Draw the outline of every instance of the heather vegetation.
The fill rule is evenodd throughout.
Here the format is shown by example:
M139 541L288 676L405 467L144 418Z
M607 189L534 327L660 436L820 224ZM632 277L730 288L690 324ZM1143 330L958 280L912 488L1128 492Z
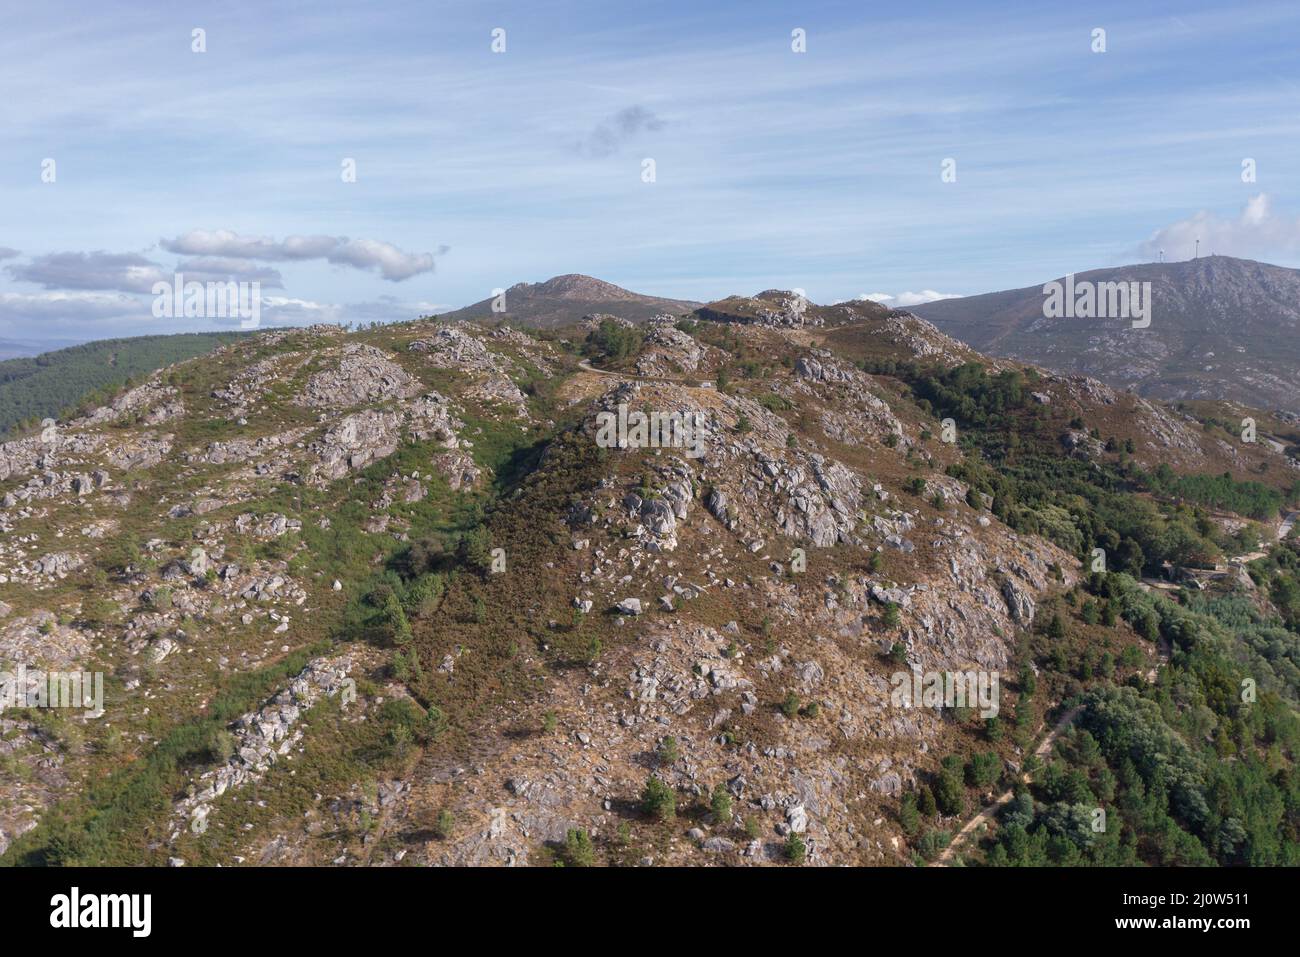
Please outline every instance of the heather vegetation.
M870 852L844 836L889 821L907 839L871 862L932 861L957 853L968 863L1279 863L1296 861L1293 707L1300 698L1300 551L1291 543L1249 566L1256 589L1148 593L1139 580L1263 547L1263 525L1217 522L1216 509L1268 519L1295 499L1275 475L1253 482L1141 466L1133 440L1042 399L1039 373L874 357L852 365L766 330L691 319L669 327L703 346L695 373L719 389L669 388L673 401L698 402L717 416L719 445L699 460L596 449L581 427L594 399L622 385L577 369L580 358L628 370L656 333L609 320L540 337L503 326L464 333L440 323L282 335L166 372L185 402L170 455L131 474L105 467L121 495L52 496L38 520L64 528L88 561L38 594L5 589L14 617L59 607L39 629L90 628L114 652L129 628L136 643L109 689L122 702L148 689L149 713L127 712L111 735L50 720L41 728L91 785L64 793L37 826L13 840L9 863L226 862L268 834L290 833L327 861L341 844L360 859L390 860L398 845L425 860L452 860L492 827L480 810L554 799L585 761L601 781L607 821L565 803L566 826L548 838L510 839L533 863L626 864L709 853L718 862L820 863ZM931 750L887 768L879 762L876 714L846 726L846 702L872 695L860 682L913 666L930 639L930 617L955 646L1007 659L997 714L959 706L934 721ZM206 770L235 759L239 718L264 706L300 674L307 655L354 657L358 711L330 697L304 708L290 757L213 805L218 828L189 833L178 811ZM858 818L800 805L783 789L793 767L814 776L830 739L866 778L842 784L869 795ZM342 361L373 365L389 395L374 403L304 408L297 400L312 379L354 384L339 373ZM218 396L254 362L271 371L247 399L246 423ZM1015 792L987 840L965 841L964 822L1004 790ZM415 813L385 789L413 780L438 781L418 815L397 826L384 815ZM321 449L345 416L368 445L328 460ZM160 433L128 415L109 424L115 449ZM817 533L802 579L784 549ZM1032 753L1047 731L1074 715L1041 766ZM455 768L489 767L469 793ZM210 548L209 568L188 567L196 541ZM1086 577L1093 549L1104 549L1107 572ZM171 657L140 665L166 638ZM956 421L957 442L940 442L946 418ZM763 596L774 581L790 591L778 603ZM446 429L425 426L445 400ZM83 533L93 519L111 528L101 539ZM638 401L664 400L647 381ZM745 775L726 771L744 749ZM802 507L776 497L796 487ZM403 422L388 435L381 414Z

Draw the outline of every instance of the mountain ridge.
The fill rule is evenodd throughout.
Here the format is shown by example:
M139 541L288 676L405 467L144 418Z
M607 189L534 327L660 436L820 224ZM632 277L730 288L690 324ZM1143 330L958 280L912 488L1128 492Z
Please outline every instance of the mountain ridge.
M1118 388L1168 400L1222 399L1259 407L1300 412L1300 270L1222 255L1171 263L1148 263L1098 269L1073 274L1074 283L1151 282L1152 321L1149 328L1136 329L1123 317L1089 320L1044 316L1044 284L912 306L911 311L982 352L1025 360L1057 371L1090 375Z

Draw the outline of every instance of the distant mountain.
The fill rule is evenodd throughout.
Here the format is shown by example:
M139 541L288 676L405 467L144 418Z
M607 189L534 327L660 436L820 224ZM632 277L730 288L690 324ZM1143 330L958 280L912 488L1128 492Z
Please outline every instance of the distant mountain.
M447 314L443 317L456 320L475 319L512 320L532 327L555 327L578 321L588 314L607 313L638 323L645 322L660 314L686 314L697 308L701 303L642 295L586 275L566 274L538 283L519 283L504 291L505 312L494 312L492 297Z
M1152 318L1148 328L1134 328L1129 319L1046 317L1044 285L928 303L910 310L981 352L1024 360L1064 372L1089 374L1114 386L1161 399L1227 399L1258 407L1300 411L1300 270L1219 255L1182 262L1154 263L1094 270L1073 276L1076 291L1085 283L1151 282Z
M40 354L45 349L35 344L6 339L0 339L0 360L26 356L34 356Z

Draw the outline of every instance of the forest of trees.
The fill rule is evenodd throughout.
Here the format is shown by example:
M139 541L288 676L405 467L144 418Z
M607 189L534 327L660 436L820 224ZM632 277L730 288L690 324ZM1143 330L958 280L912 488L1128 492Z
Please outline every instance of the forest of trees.
M624 359L638 351L644 338L644 332L637 327L629 326L611 319L603 319L598 327L590 332L585 343L585 350L587 355L594 358L602 358L617 362Z
M10 433L16 426L34 424L46 417L57 417L88 396L97 393L106 394L131 380L138 380L163 367L210 351L247 334L239 332L218 332L150 336L96 341L31 357L0 361L0 437Z
M1088 587L1097 598L1121 607L1124 618L1140 630L1170 643L1171 659L1154 685L1137 676L1122 684L1099 681L1081 697L1082 711L1073 730L1058 743L1057 753L1031 785L1020 785L985 859L990 865L1125 865L1295 865L1300 863L1300 772L1296 764L1300 727L1294 708L1300 697L1300 636L1239 598L1190 599L1187 605L1142 592L1128 575L1095 576Z
M1228 472L1221 475L1177 475L1166 463L1162 463L1144 478L1153 492L1263 520L1275 517L1284 504L1287 496L1275 489L1256 481L1236 481ZM1296 490L1293 485L1292 497Z

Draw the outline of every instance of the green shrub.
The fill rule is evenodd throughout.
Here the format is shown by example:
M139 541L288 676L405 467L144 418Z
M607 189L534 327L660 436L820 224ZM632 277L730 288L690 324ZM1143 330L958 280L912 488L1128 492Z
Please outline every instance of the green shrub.
M920 813L916 796L913 792L906 792L900 801L899 820L903 831L909 838L914 837L919 830L920 824Z
M949 816L963 814L965 803L964 785L960 773L960 762L946 763L941 769L932 787L936 807L943 814Z
M455 818L452 812L445 808L440 810L435 820L433 828L434 833L439 839L446 840L452 836L455 826Z

